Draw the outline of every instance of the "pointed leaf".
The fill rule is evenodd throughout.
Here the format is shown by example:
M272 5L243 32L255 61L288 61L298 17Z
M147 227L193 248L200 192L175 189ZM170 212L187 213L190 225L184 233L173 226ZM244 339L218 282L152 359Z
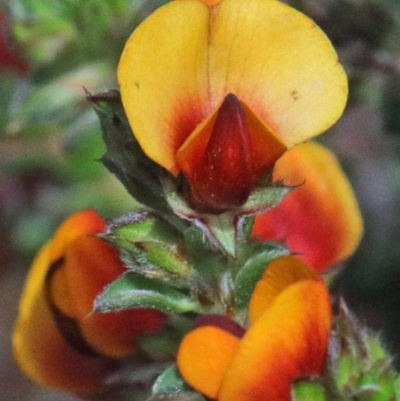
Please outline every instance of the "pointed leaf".
M128 272L109 285L104 290L96 299L94 303L94 311L99 312L105 312L121 310L132 308L153 308L165 312L174 312L181 313L196 310L197 306L196 302L188 296L178 291L159 281L144 277L132 272Z
M156 394L147 399L146 401L166 401L166 399L169 401L205 401L205 398L199 394L195 392L191 392L187 391L186 392L182 392L174 394L168 394L168 396L165 395L167 394Z
M113 234L116 238L121 237L132 242L142 242L147 241L158 242L173 245L181 239L181 233L158 215L145 210L140 210L135 212L124 215L110 222L107 228L107 234Z
M175 214L184 219L192 222L201 229L203 233L213 245L231 255L235 255L236 229L236 216L229 213L224 213L217 215L204 213L200 213L192 209L184 199L178 195L176 185L175 187L171 181L163 180L163 184L165 192L166 200Z
M156 395L157 394L162 394L169 395L175 393L179 393L184 391L188 391L190 389L180 374L176 366L174 365L167 369L158 377L153 386L152 390L152 394Z
M294 394L293 401L308 401L310 400L315 401L325 401L326 399L324 389L320 384L307 381L299 381L294 384Z
M257 187L253 190L245 204L240 208L242 215L252 215L259 214L273 208L273 207L277 206L292 189L292 187L285 186L281 184L271 183Z
M230 255L235 256L236 252L236 226L237 218L228 213L225 213L217 215L208 215L205 224L207 226L208 230L215 238L219 243L223 250Z
M194 271L188 263L180 242L183 238L178 231L159 216L149 212L142 210L134 213L131 213L111 222L102 237L113 244L119 251L122 259L127 268L137 273L150 278L156 278L172 286L189 288L193 278Z
M128 191L138 202L163 212L169 212L162 197L162 189L157 175L161 172L161 168L144 154L135 138L129 125L121 103L119 91L113 90L95 95L87 94L88 99L93 103L96 112L100 120L103 134L103 139L108 149L102 159L104 164L122 183L126 187Z
M235 280L235 303L236 307L241 308L247 307L256 284L261 278L267 265L273 260L279 257L284 256L289 254L289 250L281 245L272 243L263 243L253 248L253 253L251 256L247 256L247 260L242 268L237 274Z

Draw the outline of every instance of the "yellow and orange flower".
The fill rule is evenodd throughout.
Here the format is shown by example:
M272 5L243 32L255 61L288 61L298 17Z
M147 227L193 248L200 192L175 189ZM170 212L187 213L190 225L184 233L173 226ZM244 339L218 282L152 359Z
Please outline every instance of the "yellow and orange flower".
M305 143L297 146L286 153L278 160L274 168L273 177L275 181L280 181L289 186L296 186L277 207L260 215L256 216L252 234L261 240L269 240L282 241L295 253L319 272L323 272L329 267L349 256L355 250L359 243L363 232L363 220L354 193L335 156L327 149L315 143Z
M293 382L297 379L318 376L323 371L327 354L331 323L331 311L329 295L326 287L313 270L297 258L291 256L275 260L269 265L263 277L256 286L250 305L250 327L246 330L225 316L208 316L201 318L194 329L185 336L178 351L177 361L178 367L184 379L195 389L212 400L225 401L251 401L258 400L281 401L290 401Z
M39 384L57 389L81 393L94 393L103 391L106 377L115 364L115 357L121 357L136 351L138 335L158 331L166 317L156 310L140 309L130 310L116 313L100 314L92 313L94 299L104 287L125 271L115 249L95 236L106 228L106 222L94 211L89 209L72 215L60 226L52 240L38 253L28 277L20 304L18 317L13 337L13 346L15 358L23 371Z
M215 212L239 206L247 199L257 179L289 148L321 133L333 124L342 113L347 97L347 79L330 42L321 30L306 16L277 0L177 0L162 7L144 21L134 32L126 44L119 66L118 75L123 105L134 133L144 151L149 157L175 175L182 172L188 180L193 203Z

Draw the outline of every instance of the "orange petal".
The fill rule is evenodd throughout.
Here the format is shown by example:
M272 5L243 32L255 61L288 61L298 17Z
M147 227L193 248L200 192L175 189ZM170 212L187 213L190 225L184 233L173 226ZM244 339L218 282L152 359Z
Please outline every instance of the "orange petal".
M66 219L58 228L51 242L48 270L53 263L59 263L72 243L78 238L97 234L105 230L106 224L102 217L94 209L86 209L73 214ZM71 303L71 298L67 285L64 268L57 268L57 271L51 273L52 275L50 285L50 300L59 311L73 319L75 312Z
M283 154L288 148L278 139L277 134L273 132L271 128L256 115L253 112L244 102L241 102L245 116L246 122L250 137L250 144L252 152L253 162L253 173L256 180L268 168L270 168Z
M102 232L106 228L106 223L102 217L93 209L86 209L73 214L66 219L58 228L53 238L50 253L50 260L53 262L64 255L65 251L70 243L72 241L79 237L87 235L94 235Z
M262 240L272 240L283 241L295 253L319 272L323 272L327 268L349 256L355 249L359 243L363 229L362 218L352 189L334 155L328 150L320 145L313 143L309 143L300 145L286 153L276 164L274 172L274 181L282 180L288 186L299 186L292 190L278 206L262 215L256 217L252 235Z
M50 251L49 244L38 253L28 277L19 308L19 313L13 335L13 348L15 359L22 370L31 378L42 385L60 390L88 394L101 392L104 388L104 383L109 365L109 361L80 354L63 339L59 332L45 298L44 291L44 282L49 264Z
M243 334L243 329L238 325L225 316L207 316L199 321L195 329L188 333L181 342L177 355L177 363L179 370L186 382L190 384L193 388L212 399L216 399L224 376L227 368L231 361Z
M224 377L218 397L218 401L247 401L262 400L291 401L291 384L299 377L318 375L322 371L326 356L331 322L331 314L329 296L326 288L322 282L311 280L304 280L290 286L277 297L272 305L245 334Z
M121 58L118 71L122 100L130 123L140 144L147 155L174 174L178 173L175 157L177 151L199 124L212 114L228 93L232 93L248 106L277 136L288 148L320 133L334 123L341 114L347 98L347 80L331 44L319 28L303 14L276 0L223 0L209 8L200 1L173 1L159 9L138 27L128 41Z
M263 315L266 310L270 307L272 303L279 294L290 285L302 280L309 279L320 280L315 271L301 260L294 256L287 256L276 259L269 264L268 265L262 277L256 285L249 304L249 316L250 324L254 324L256 320Z
M96 350L102 354L115 357L123 356L133 352L136 348L138 335L155 332L160 329L165 320L166 316L158 311L150 309L138 309L108 313L92 313L94 300L104 288L122 274L125 270L115 249L103 241L97 238L84 236L79 238L72 242L66 252L64 269L68 287L68 291L74 310L85 340Z

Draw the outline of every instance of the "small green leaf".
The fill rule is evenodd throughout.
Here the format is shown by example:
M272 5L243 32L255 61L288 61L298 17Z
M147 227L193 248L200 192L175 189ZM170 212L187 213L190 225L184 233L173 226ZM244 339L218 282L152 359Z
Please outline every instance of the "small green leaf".
M283 199L293 188L277 183L272 184L266 184L266 186L261 186L257 188L253 191L244 205L240 209L242 215L250 215L259 214L264 212L278 205Z
M254 216L244 216L246 217L242 217L239 221L239 233L241 237L243 240L247 240L251 235L252 230L254 223Z
M103 134L103 138L107 148L105 155L102 158L103 163L108 169L112 173L118 178L127 189L130 194L139 202L163 213L171 213L163 197L163 191L158 177L163 174L161 167L155 163L145 155L133 134L124 111L121 101L119 91L112 90L107 92L94 95L88 94L87 97L93 104L100 121Z
M175 365L173 365L167 369L158 377L153 386L152 390L152 394L165 394L178 393L190 390L189 386L185 382Z
M400 399L400 376L398 373L394 379L394 385L396 397L395 399L397 400Z
M228 213L224 213L217 215L207 215L205 222L205 226L206 226L208 230L218 242L223 250L227 253L232 256L236 256L236 226L237 218Z
M324 401L326 400L324 388L320 384L312 382L306 381L299 381L294 384L294 401Z
M147 211L142 210L137 212L126 215L110 223L107 228L105 233L100 236L110 242L119 250L121 257L127 268L137 273L150 278L157 278L172 286L189 288L195 273L194 269L190 266L183 251L181 244L183 237L175 228L170 225L158 215Z
M156 394L152 396L148 399L145 401L200 401L206 401L204 397L199 394L195 392L180 392L182 393L171 394L165 395L167 394Z
M235 303L236 307L241 308L247 307L256 284L262 276L266 267L270 262L279 257L284 256L289 254L288 249L278 244L265 242L265 243L254 244L252 248L251 254L248 249L242 251L245 260L243 267L240 269L235 278Z
M94 306L94 311L99 312L106 312L122 310L132 308L153 308L165 312L173 312L182 313L197 310L197 303L189 296L182 293L159 281L150 279L133 272L128 272L106 287L102 293L95 299Z
M132 242L142 242L146 241L157 242L172 245L179 241L182 237L179 231L178 231L165 220L158 215L145 210L141 210L136 212L130 213L112 221L107 228L107 232L113 234L116 238L120 237Z
M338 389L342 389L347 386L354 386L356 381L359 377L360 373L359 371L359 367L356 361L353 356L349 355L343 355L340 359L338 364L338 368L336 372L336 385Z

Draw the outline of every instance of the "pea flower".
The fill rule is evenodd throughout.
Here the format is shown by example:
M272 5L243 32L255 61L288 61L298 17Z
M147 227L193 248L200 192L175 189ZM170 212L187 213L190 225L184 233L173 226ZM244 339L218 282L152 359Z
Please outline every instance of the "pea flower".
M276 0L185 0L176 0L160 8L143 22L133 33L127 43L120 61L118 72L122 101L130 124L139 143L147 156L176 176L181 172L186 177L190 190L189 200L196 208L214 213L241 206L247 199L260 176L289 148L321 133L333 124L342 113L347 97L347 80L333 47L322 31L305 15Z
M213 315L200 318L194 329L185 336L178 351L177 360L178 367L184 379L195 389L210 399L221 401L251 401L258 400L281 401L290 401L293 381L320 375L324 368L327 352L331 323L331 311L328 291L323 282L309 266L295 257L290 256L277 259L269 265L254 291L249 308L250 327L246 330L228 317Z
M118 313L100 314L92 313L94 299L104 287L124 272L124 268L114 248L94 236L105 229L106 223L94 210L88 209L70 216L58 229L53 239L41 249L36 258L29 274L19 307L19 314L13 336L13 346L15 358L23 371L34 380L45 386L78 393L97 393L103 391L106 377L114 367L116 359L136 351L138 335L158 331L166 318L159 311L145 309L138 309L125 311Z
M277 161L273 173L273 181L282 181L289 186L297 186L283 200L278 206L260 215L256 216L252 234L261 240L266 241L271 240L282 241L295 253L319 272L323 272L329 267L349 256L356 248L360 241L363 230L363 220L354 193L335 156L327 149L315 143L300 144L286 153Z

